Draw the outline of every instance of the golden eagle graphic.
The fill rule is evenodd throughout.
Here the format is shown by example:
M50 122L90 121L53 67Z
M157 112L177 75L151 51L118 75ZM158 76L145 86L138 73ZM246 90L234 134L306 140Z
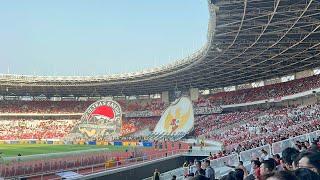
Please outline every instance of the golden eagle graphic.
M95 135L96 134L96 130L95 129L89 130L88 130L85 128L79 128L79 131L84 134L87 134L89 138L90 137L91 137Z
M175 115L173 115L171 109L168 113L165 119L164 130L170 133L176 132L175 131L178 129L182 129L180 128L184 127L188 120L191 114L191 108L189 108L187 112L185 114L181 115L181 110L180 108L176 108L176 112Z

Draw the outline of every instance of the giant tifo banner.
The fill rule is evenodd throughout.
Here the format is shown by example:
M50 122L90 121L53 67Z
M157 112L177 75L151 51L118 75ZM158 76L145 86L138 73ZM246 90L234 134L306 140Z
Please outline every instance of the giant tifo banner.
M84 113L81 118L81 123L74 128L73 132L80 133L82 137L78 138L94 139L92 140L100 139L111 140L120 136L121 131L122 119L122 113L121 106L117 102L110 100L100 100L90 105Z
M193 128L194 124L194 118L193 107L192 103L190 99L186 97L182 97L180 98L175 101L165 110L155 128L154 133L176 133L183 132L187 133L188 132Z

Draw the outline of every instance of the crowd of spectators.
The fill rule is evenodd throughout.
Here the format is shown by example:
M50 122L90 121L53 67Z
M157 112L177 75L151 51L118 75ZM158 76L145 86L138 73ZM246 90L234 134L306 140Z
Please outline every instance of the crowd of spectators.
M290 108L273 108L264 111L254 110L243 112L236 112L217 115L201 116L196 118L195 129L196 136L203 135L206 137L213 140L222 142L225 147L225 150L230 151L236 150L237 152L283 140L288 138L320 129L320 123L318 120L320 117L320 105L318 104L307 106L302 106Z
M241 161L238 159L223 159L223 163L217 163L216 158L219 162L221 156L217 157L210 153L209 157L201 161L194 159L194 161L187 161L182 165L183 171L184 179L191 180L207 180L211 179L230 180L320 180L320 137L316 137L311 143L308 141L303 142L297 141L293 147L284 148L279 154L272 154L263 149L260 150L261 152L259 156L251 157L251 161L249 160L245 162ZM222 167L225 169L223 174L218 174L221 176L216 176L216 171L220 172ZM175 179L177 178L174 174L172 177Z
M93 103L92 101L15 101L12 100L8 101L0 101L0 113L33 113L37 114L40 113L44 113L42 114L51 113L55 114L72 113L83 113L89 105Z
M234 112L222 114L213 114L209 115L197 116L195 118L195 136L204 135L209 138L209 136L210 138L212 133L217 133L217 130L221 131L222 130L226 127L239 122L242 121L249 119L253 117L261 111L257 110L251 110L253 111L243 112Z
M38 113L47 114L82 113L95 101L51 101L47 100L29 101L7 100L0 100L0 113L9 113L40 114ZM138 100L122 101L118 101L121 106L123 112L142 111L151 111L156 114L160 114L166 108L165 103L160 100L162 99L156 99L152 100Z
M69 134L75 125L79 123L79 120L38 120L22 119L17 120L0 120L0 140L10 140L33 139L60 139Z
M194 107L212 107L217 105L212 102L214 101L212 101L207 97L205 97L201 96L197 99L198 100L193 102Z
M163 111L165 108L166 107L164 102L160 99L155 99L151 100L131 100L125 103L122 103L122 104L126 110L127 111L160 111L158 110Z
M269 156L267 152L256 159L252 159L251 162L250 169L248 169L243 166L243 162L240 161L239 166L233 168L236 169L220 179L223 179L246 180L254 179L259 180L320 180L320 159L319 142L319 138L310 144L308 141L303 143L299 143L296 147L291 147L284 149L280 154L276 154Z
M80 123L80 119L67 119L69 120L63 119L64 120L58 119L41 120L28 119L24 119L16 118L18 119L6 120L0 120L0 140L12 140L35 139L61 139L70 133L75 126ZM155 127L159 118L157 117L153 117L149 118L132 118L128 119L124 118L122 121L122 135L128 135L136 132L140 130L149 129L151 132Z
M314 89L320 87L320 75L317 75L299 79L286 82L263 86L261 87L245 89L227 92L219 92L205 97L201 97L196 104L200 106L226 105L243 103L271 99L278 99L282 97Z
M212 107L218 105L224 105L235 104L271 99L278 99L284 96L295 94L320 87L320 75L312 76L286 82L259 87L226 92L220 92L206 96L200 96L198 100L194 103L195 107ZM51 101L47 100L29 101L7 100L0 100L0 113L83 113L89 105L95 101ZM141 111L151 111L160 115L161 113L167 106L160 98L158 99L150 99L122 100L118 100L124 112Z
M154 129L158 121L159 121L159 117L152 117L148 118L132 118L126 119L128 118L123 119L122 124L122 130L121 128L122 133L120 134L125 135L126 135L134 133L140 130L148 129L151 131Z

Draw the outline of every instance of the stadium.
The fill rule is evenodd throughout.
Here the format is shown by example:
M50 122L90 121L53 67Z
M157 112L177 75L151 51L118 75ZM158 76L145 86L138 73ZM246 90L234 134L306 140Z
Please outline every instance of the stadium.
M46 76L11 74L0 74L0 178L5 179L125 179L163 180L178 179L230 179L234 180L253 179L263 180L272 179L320 179L320 57L320 0L207 0L209 18L206 43L200 50L185 58L166 65L144 70L139 72L94 76Z

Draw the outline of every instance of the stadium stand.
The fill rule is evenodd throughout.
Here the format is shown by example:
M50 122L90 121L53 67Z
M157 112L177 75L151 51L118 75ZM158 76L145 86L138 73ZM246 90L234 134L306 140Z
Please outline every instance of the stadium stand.
M69 113L82 113L95 101L52 101L46 100L30 101L8 100L0 100L0 113L34 113L51 114L58 113L56 114ZM118 102L122 107L124 112L141 111L152 111L158 113L156 114L161 114L161 111L166 107L164 103L159 99L153 100L135 100L125 101L119 100Z
M263 180L273 178L294 180L299 179L319 179L320 169L319 141L320 137L320 112L319 95L316 91L300 99L314 98L312 102L298 99L280 103L282 97L313 90L320 88L319 62L319 16L320 2L309 0L276 1L272 0L252 0L238 1L208 0L209 13L208 42L196 53L172 64L136 73L129 73L117 75L90 77L61 77L0 74L0 115L5 117L9 115L10 119L0 119L0 143L13 143L25 139L61 139L60 143L80 143L63 141L63 137L67 135L80 120L64 118L62 114L82 114L94 100L76 101L81 97L114 97L123 109L124 115L122 130L122 135L127 135L112 142L102 142L114 146L128 144L143 147L136 151L124 151L101 153L77 154L73 156L27 161L22 161L23 157L15 157L8 163L2 163L0 167L0 177L12 178L21 175L33 176L43 178L43 174L55 177L54 173L69 170L84 174L98 172L129 165L140 162L166 157L168 153L188 155L194 151L192 145L176 142L164 141L171 134L153 134L149 136L129 137L139 130L148 129L152 130L161 114L175 97L170 97L181 89L188 92L197 88L198 92L207 91L209 95L201 95L197 100L197 95L189 93L195 97L194 108L210 108L229 105L227 110L220 114L195 114L194 138L202 138L223 144L223 148L208 157L212 166L216 171L216 177L224 179L252 179ZM191 162L179 170L183 176L204 176L205 172L197 161L197 170ZM235 109L235 105L263 100L262 106ZM291 75L294 79L286 82L264 83L274 78L280 79ZM73 96L72 101L48 101L49 97L54 99L57 95L61 97ZM41 94L46 100L23 101L18 99L24 97L33 98ZM160 99L152 99L150 95L161 94L168 97L166 103ZM253 88L252 83L262 82L263 86ZM33 114L46 117L33 119ZM218 88L220 92L209 94ZM153 147L144 148L143 143ZM267 102L270 98L279 101ZM92 141L81 141L82 145ZM237 87L248 84L244 89ZM224 91L232 86L234 90ZM156 140L144 142L147 138ZM24 119L24 114L32 116ZM50 119L53 113L57 117ZM102 141L93 141L101 145ZM187 134L181 134L182 138Z
M197 135L204 135L208 138L222 142L226 146L226 150L245 150L268 144L301 134L307 133L311 131L317 130L320 128L318 119L320 114L320 106L316 104L311 106L302 106L291 108L274 108L264 111L254 110L256 111L240 112L230 113L219 115L211 115L203 117L203 116L198 117L196 123L196 127L195 127ZM235 127L233 123L237 122ZM216 132L211 130L216 129Z
M134 133L140 130L148 129L152 131L155 127L159 119L159 117L155 117L151 118L127 118L122 121L122 135L126 135Z
M75 125L79 123L79 120L70 120L72 119L64 120L38 120L22 119L17 120L0 120L0 140L11 140L34 139L61 139L65 136L68 135Z
M281 97L291 95L320 87L320 75L316 75L308 77L294 80L286 82L280 83L254 88L245 89L227 92L221 92L211 95L207 96L206 99L202 98L197 102L202 106L206 104L210 106L217 104L221 105L238 104L255 101L262 100L281 98Z
M55 113L59 114L64 113L83 113L88 106L94 102L90 101L14 101L10 100L8 101L0 101L0 112L3 113L43 113Z
M194 107L212 107L218 105L225 105L245 103L276 98L280 98L284 96L291 95L320 87L320 75L316 75L304 78L281 83L273 84L255 88L244 89L227 92L221 92L205 96L200 96L198 100L194 102ZM37 101L28 101L6 100L0 100L0 112L3 113L82 113L94 101L51 101L47 100ZM161 113L167 106L161 99L155 99L151 100L131 100L127 101L123 100L118 100L118 102L122 107L124 112L147 111L151 111L159 116Z

